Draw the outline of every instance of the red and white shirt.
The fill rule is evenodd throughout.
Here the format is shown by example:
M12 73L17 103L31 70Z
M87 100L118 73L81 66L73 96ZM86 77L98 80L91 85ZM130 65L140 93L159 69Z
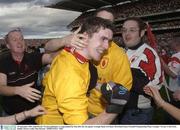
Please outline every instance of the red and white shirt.
M180 52L173 54L172 57L171 57L169 62L168 65L171 71L173 71L177 76L177 78L171 78L170 76L169 83L169 87L168 88L172 91L174 92L175 91L179 89L180 89L180 85L178 83L178 76L180 76Z

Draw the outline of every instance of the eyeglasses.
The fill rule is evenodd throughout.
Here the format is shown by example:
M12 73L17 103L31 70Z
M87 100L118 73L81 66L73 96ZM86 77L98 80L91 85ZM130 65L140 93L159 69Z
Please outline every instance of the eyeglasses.
M129 29L127 29L123 28L122 30L121 28L121 33L128 33L126 32L132 33L134 33L140 30L135 28Z

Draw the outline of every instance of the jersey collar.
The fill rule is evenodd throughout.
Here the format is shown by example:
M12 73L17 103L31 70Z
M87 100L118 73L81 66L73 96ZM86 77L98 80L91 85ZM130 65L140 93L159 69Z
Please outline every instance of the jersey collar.
M87 59L83 56L77 52L76 53L75 48L67 47L65 47L64 50L66 50L66 51L71 53L71 55L72 53L74 57L75 56L79 63L80 62L81 64L85 64L83 63L88 62L88 59Z

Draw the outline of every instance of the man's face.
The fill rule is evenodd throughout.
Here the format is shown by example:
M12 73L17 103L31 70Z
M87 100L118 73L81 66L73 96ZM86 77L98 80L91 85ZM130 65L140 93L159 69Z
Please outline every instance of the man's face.
M102 58L101 57L105 51L106 50L107 50L109 46L109 42L112 38L113 34L112 30L108 29L106 29L100 28L99 31L93 34L92 33L92 37L89 37L88 42L87 50L88 54L86 55L88 55L88 59L92 59L96 61L98 61Z
M21 32L17 31L13 31L15 32L10 32L8 36L8 41L7 46L10 50L12 53L17 53L21 54L24 53L25 49L25 44L24 39Z
M132 47L136 45L140 42L142 37L143 37L144 33L144 31L141 31L140 33L140 29L137 22L133 20L127 20L129 21L125 21L124 25L123 23L122 31L122 35L124 42L127 47Z
M109 20L112 22L114 21L114 18L113 14L110 13L106 11L101 11L97 13L96 17L98 17Z

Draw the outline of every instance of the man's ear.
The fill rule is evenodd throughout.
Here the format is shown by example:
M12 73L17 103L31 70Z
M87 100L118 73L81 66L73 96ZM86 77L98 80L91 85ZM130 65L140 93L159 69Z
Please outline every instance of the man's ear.
M6 43L6 47L9 49L10 49L9 45L10 44Z

